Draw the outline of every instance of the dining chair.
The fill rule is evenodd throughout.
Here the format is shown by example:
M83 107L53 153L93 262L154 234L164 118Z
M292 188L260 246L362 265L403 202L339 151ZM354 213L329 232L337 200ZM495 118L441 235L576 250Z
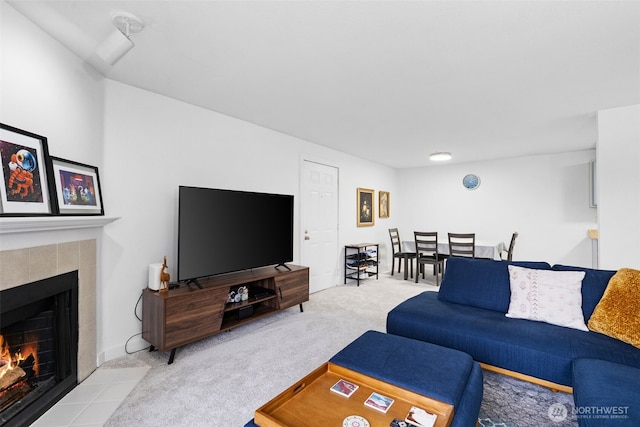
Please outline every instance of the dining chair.
M449 256L455 256L468 257L475 258L475 233L448 233L449 249Z
M400 259L404 260L404 279L407 280L407 268L410 268L411 274L411 278L413 278L413 261L409 262L410 258L412 261L416 256L416 252L402 251L402 242L400 238L398 228L390 228L389 231L391 241L392 253L392 264L391 275L395 274L394 273L395 267L395 260L398 259L398 274L401 270L401 264Z
M515 244L516 238L519 236L518 232L514 232L512 235L508 250L506 251L507 253L506 261L512 261L513 257L513 252ZM504 260L503 256L502 255L503 250L500 255L501 255L501 259Z
M439 254L438 249L438 232L414 232L414 236L416 251L416 274L415 281L417 284L420 273L422 273L423 280L425 277L425 270L424 265L429 264L433 266L433 273L436 277L436 283L438 287L440 282L440 277L443 273L446 255Z

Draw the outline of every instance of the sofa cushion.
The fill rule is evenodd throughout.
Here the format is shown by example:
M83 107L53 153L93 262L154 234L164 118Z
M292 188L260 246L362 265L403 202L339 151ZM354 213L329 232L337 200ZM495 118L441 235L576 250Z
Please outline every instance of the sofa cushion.
M556 264L552 268L553 270L560 271L585 271L585 276L582 282L582 308L585 321L588 321L591 316L593 311L603 295L609 281L616 271L608 270L602 270Z
M590 329L612 337L640 348L640 312L637 306L640 299L640 271L627 268L622 268L610 280L601 300L596 307L588 323Z
M579 358L573 361L573 375L575 379L573 392L576 416L580 427L637 427L640 423L640 405L637 397L640 380L640 369L602 360Z
M510 283L508 269L508 264L537 269L550 269L550 265L545 262L507 261L498 261L486 259L478 259L458 257L450 257L447 261L444 275L438 295L439 300L498 311L505 314L508 310L510 301Z
M511 298L507 317L540 321L561 326L587 331L582 312L582 296L581 291L582 283L585 273L580 271L556 271L531 269L510 265L508 268L510 275Z

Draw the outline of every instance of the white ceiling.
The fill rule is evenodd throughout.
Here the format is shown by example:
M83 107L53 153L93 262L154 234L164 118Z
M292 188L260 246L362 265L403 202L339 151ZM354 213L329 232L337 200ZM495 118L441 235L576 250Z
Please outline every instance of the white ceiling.
M458 162L582 150L596 147L596 111L640 103L640 1L267 1L101 1L89 0L8 1L9 3L82 58L89 60L98 44L113 31L110 12L121 9L144 20L145 30L131 36L136 46L112 68L98 66L106 77L397 168L429 165L428 153L449 150Z

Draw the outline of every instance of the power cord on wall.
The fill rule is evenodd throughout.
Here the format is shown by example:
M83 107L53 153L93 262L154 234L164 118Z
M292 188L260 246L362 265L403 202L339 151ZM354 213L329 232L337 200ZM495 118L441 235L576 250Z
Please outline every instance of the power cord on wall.
M138 316L138 306L139 306L142 299L143 293L142 291L134 307L134 316L140 321L142 321L142 318Z
M125 344L125 350L126 354L135 354L135 353L150 349L151 345L138 350L133 351L129 351L127 347L128 347L130 341L134 338L142 335L142 332L135 334L128 339L127 340ZM134 307L134 315L141 323L142 319L138 314L138 308L142 299L143 293L143 291L142 291Z

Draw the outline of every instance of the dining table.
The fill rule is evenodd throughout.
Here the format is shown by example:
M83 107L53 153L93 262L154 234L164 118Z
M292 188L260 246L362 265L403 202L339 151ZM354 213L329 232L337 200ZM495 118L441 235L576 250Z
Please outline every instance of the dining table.
M494 240L476 239L475 244L475 258L487 258L497 260L501 260L501 253L506 250L506 244L502 241ZM438 241L438 254L449 255L449 245L448 241ZM406 252L415 252L415 241L402 241L402 249Z

